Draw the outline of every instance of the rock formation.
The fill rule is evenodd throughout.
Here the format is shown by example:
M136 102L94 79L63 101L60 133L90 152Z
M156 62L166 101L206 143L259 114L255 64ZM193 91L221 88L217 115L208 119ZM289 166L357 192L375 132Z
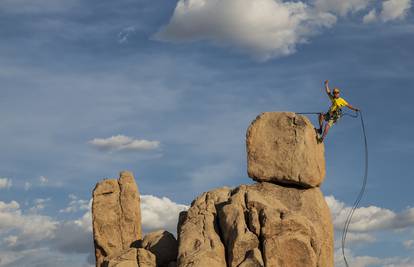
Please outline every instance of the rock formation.
M319 188L304 189L292 187L287 187L266 182L249 185L242 185L232 190L218 189L205 193L196 199L187 212L183 212L178 234L179 240L178 266L182 267L193 266L201 267L216 266L273 266L300 267L333 266L333 227L328 207Z
M248 175L256 181L265 181L277 183L296 184L306 187L312 187L319 186L323 181L325 174L324 145L317 143L314 127L306 117L289 112L266 112L259 115L252 123L248 129L246 138L247 152Z
M149 233L142 239L140 200L139 191L132 173L124 171L120 173L119 179L106 179L98 183L93 192L92 215L96 262L97 267L170 267L175 266L177 254L177 242L175 238L171 233L162 230Z
M333 227L330 212L319 186L323 181L325 173L324 146L316 142L315 130L307 118L293 113L283 112L272 112L259 115L249 128L246 137L248 164L248 174L257 182L247 185L241 185L233 189L225 187L216 189L203 193L192 202L190 208L179 215L177 229L178 240L171 234L163 230L151 232L142 239L138 189L130 172L122 172L118 180L105 180L97 184L93 194L93 223L97 266L138 267L333 267Z
M176 261L178 249L178 244L176 238L172 234L167 231L163 230L159 230L150 233L146 235L142 241L141 246L146 249L152 252L156 257L156 262L157 266L162 267L168 267L169 264Z
M177 262L179 267L209 267L213 266L226 267L333 267L333 227L329 209L318 186L322 183L325 173L324 149L323 144L317 144L315 129L307 118L293 113L283 112L284 113L273 112L260 114L248 129L246 139L248 158L248 175L259 183L249 185L242 185L234 189L221 188L204 193L195 200L188 211L181 213L178 228L179 249Z
M101 266L105 257L116 254L126 249L130 248L132 243L142 239L140 203L139 192L132 173L124 171L120 173L119 179L105 179L97 184L93 192L92 217L93 215L93 231L95 246L96 266Z

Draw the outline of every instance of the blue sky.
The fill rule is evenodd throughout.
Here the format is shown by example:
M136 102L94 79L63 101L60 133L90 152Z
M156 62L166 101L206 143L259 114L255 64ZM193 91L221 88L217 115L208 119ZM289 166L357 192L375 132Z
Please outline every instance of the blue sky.
M200 193L223 185L232 186L252 182L246 173L245 132L251 121L260 113L266 111L325 111L330 103L323 91L323 81L328 78L333 86L341 87L344 98L364 112L370 152L370 175L366 194L353 224L349 255L354 266L414 266L414 215L412 189L414 184L411 167L414 158L412 132L413 64L414 23L410 0L355 0L351 1L323 0L290 2L277 0L188 1L128 0L111 1L51 0L5 0L0 3L0 119L0 144L2 148L0 178L0 266L56 266L55 258L62 266L89 266L90 250L89 200L95 183L104 177L115 177L124 169L134 171L145 205L144 230L153 230L149 219L174 232L175 216ZM353 202L361 186L363 170L363 145L359 121L345 117L333 128L326 141L327 174L322 190L328 198L339 233L345 211ZM164 210L153 210L156 205Z

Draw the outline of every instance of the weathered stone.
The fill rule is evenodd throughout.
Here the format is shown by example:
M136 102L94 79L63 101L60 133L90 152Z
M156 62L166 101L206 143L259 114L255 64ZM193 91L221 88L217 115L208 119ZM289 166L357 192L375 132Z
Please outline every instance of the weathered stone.
M245 197L246 186L244 184L235 190L235 192L230 199L228 204L223 205L223 207L219 209L219 219L222 236L227 252L227 263L229 267L237 267L244 261L247 252L259 246L259 240L257 235L250 231L246 222L245 217L246 208Z
M176 261L178 252L178 244L173 234L169 233L168 231L162 230L157 231L153 232L147 234L142 241L142 247L152 252L156 257L157 266L162 267L168 267L168 264L173 261Z
M257 248L254 249L247 252L245 260L237 267L264 267L264 265L261 251Z
M138 248L137 251L137 258L138 266L141 267L157 267L156 262L156 257L154 254L147 250L142 248Z
M96 262L97 267L101 266L105 257L117 254L122 251L130 248L132 243L142 238L139 192L132 173L124 171L122 171L118 180L114 179L105 179L97 184L93 192L92 216L93 224L93 231L95 248Z
M325 174L324 145L317 142L316 133L314 127L308 119L304 116L289 112L266 112L259 115L252 123L248 129L246 136L247 156L248 176L257 181L264 181L289 184L295 184L306 187L312 187L319 186L323 181Z
M197 198L188 211L186 218L182 220L181 230L179 236L179 249L178 266L224 266L253 267L266 266L289 267L302 267L333 266L333 227L329 209L319 188L302 189L293 187L286 187L271 183L264 182L251 185L242 185L229 192L226 188L226 192L219 201L213 201L211 196L217 194L220 189L208 192Z
M188 211L180 214L180 223L178 226L178 244L179 242L177 266L182 267L227 267L225 257L225 249L220 237L220 232L217 220L217 207L221 205L228 200L230 190L227 188L221 188L203 194L194 201Z
M103 263L102 266L107 267L138 267L137 258L137 251L135 248L131 248L124 251L119 252L109 257L105 258Z

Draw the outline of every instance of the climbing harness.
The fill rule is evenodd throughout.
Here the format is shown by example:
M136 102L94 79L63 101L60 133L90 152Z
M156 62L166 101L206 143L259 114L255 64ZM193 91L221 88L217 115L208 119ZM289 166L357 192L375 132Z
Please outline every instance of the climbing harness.
M341 242L342 250L342 254L346 267L349 267L345 254L346 239L348 231L353 215L355 211L358 207L363 196L365 192L368 176L368 148L367 139L364 121L362 112L360 111L354 114L343 112L341 116L349 116L353 118L357 118L360 117L361 124L364 142L365 156L365 167L363 180L362 187L350 211L347 216L342 233L342 238ZM323 114L320 112L304 112L302 113L296 113L299 114Z

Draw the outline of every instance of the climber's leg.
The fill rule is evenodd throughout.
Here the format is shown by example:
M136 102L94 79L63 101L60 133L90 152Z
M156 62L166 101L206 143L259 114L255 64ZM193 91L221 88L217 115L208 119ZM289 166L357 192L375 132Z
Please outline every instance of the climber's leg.
M319 128L318 133L321 134L322 134L323 122L324 118L324 114L322 113L320 113L319 116Z

